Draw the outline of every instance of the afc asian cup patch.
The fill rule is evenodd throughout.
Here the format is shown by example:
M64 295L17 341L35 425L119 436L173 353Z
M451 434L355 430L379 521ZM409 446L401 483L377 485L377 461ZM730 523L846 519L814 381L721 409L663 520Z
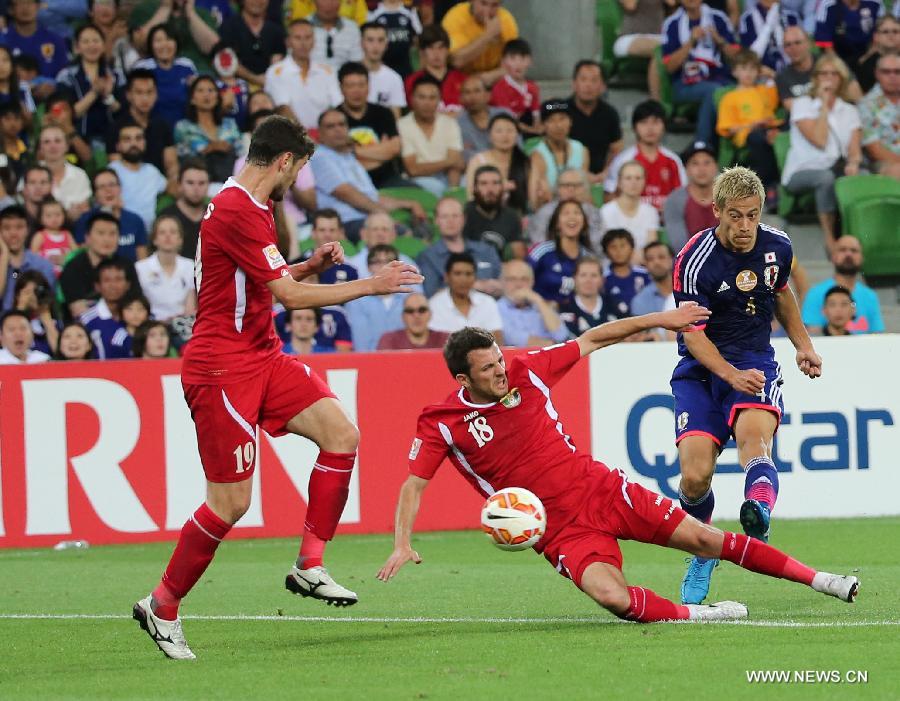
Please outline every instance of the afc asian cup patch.
M683 431L687 426L689 418L689 412L683 412L678 415L677 421L677 427L679 431Z
M422 445L422 440L416 437L413 441L409 454L409 459L414 460L416 459L420 449Z
M521 402L522 398L518 388L514 388L500 400L503 406L510 409L517 407Z
M287 264L275 244L271 244L261 249L267 261L270 268L274 270Z
M738 289L744 292L747 292L755 288L757 284L757 275L751 270L743 270L737 274L735 283Z

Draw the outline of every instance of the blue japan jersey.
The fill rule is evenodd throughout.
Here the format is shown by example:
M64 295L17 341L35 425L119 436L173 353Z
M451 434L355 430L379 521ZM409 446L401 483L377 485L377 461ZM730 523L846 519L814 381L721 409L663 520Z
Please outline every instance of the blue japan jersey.
M711 315L707 322L698 325L725 359L733 363L762 355L773 358L774 354L771 344L771 325L775 308L775 294L787 286L793 259L791 242L787 234L765 224L758 224L755 248L746 253L731 252L721 244L712 228L700 232L691 238L676 258L673 283L675 302L694 301L710 309ZM693 361L680 333L678 339L679 353L685 360Z
M631 308L631 303L634 297L646 287L651 281L650 277L643 266L632 266L628 276L619 276L613 273L611 266L607 263L603 269L605 299L610 303L610 310L615 313L616 318L624 318L632 315Z

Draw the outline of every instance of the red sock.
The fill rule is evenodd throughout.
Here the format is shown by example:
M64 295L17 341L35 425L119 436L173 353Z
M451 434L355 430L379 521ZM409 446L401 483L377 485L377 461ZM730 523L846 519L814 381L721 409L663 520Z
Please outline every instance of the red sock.
M178 542L161 581L152 594L155 607L154 613L161 618L171 621L177 617L180 602L194 586L210 563L220 542L232 527L220 518L204 502L182 528Z
M297 565L298 569L308 569L314 567L323 565L323 554L327 541L320 538L307 528L305 528L303 533Z
M629 610L622 618L643 623L670 620L680 620L689 618L689 610L686 606L677 604L656 594L651 590L640 587L628 586L631 602Z
M767 544L743 534L725 532L721 558L732 562L748 570L773 577L786 579L811 586L816 571L779 550Z
M309 499L304 528L323 541L327 541L333 538L340 517L345 505L349 492L349 485L356 456L356 453L334 453L320 451L310 478L308 491Z

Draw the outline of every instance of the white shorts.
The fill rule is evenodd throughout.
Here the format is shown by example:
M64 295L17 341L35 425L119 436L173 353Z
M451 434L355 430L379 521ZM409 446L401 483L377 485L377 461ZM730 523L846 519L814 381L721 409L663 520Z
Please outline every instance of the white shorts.
M655 34L632 34L630 35L624 35L619 37L614 44L613 48L613 52L616 57L623 58L628 56L631 45L635 40L640 39L656 41L660 45L663 41L664 36Z

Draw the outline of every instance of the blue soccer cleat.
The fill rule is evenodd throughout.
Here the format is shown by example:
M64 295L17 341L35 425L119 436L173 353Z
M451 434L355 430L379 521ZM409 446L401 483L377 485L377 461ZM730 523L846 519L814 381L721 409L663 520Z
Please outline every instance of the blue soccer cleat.
M770 510L767 504L753 499L747 499L742 505L740 509L740 522L746 535L760 540L763 542L768 542L770 527Z
M683 604L701 604L708 594L713 570L718 566L719 560L695 556L687 561L689 565L681 585L681 599Z

